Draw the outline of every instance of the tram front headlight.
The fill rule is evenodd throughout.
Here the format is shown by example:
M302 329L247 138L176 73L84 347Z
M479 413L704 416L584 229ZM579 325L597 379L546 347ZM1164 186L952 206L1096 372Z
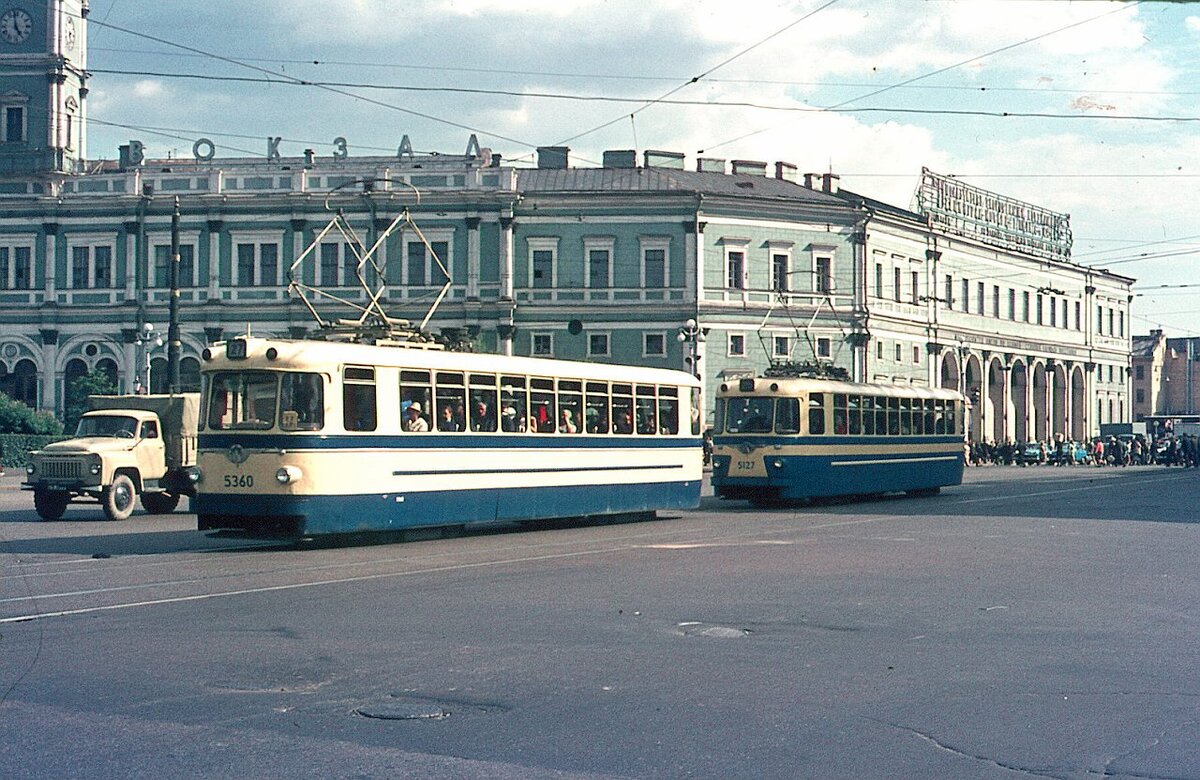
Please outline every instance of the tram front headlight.
M203 477L202 472L200 468L196 466L192 466L186 470L186 475L190 482L194 484L201 484Z
M285 485L299 481L302 477L302 470L296 466L286 466L278 469L275 475L276 479L281 485Z

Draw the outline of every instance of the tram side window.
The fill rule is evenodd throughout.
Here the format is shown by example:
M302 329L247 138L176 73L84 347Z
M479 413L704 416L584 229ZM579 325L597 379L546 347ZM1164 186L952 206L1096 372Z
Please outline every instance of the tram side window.
M463 374L456 372L436 372L436 385L437 429L441 432L461 432L466 430L466 391Z
M770 433L772 428L774 399L761 397L739 397L727 399L727 406L726 431L730 433Z
M679 412L678 389L673 387L659 387L658 412L659 432L665 435L676 435L679 431Z
M887 434L893 436L898 436L900 433L900 410L899 403L900 399L896 397L890 397L887 399L888 417L888 423Z
M628 384L614 384L612 386L612 400L613 432L619 434L632 434L634 430L634 416L633 387Z
M553 379L533 378L531 382L529 432L552 433L556 430L556 399Z
M935 399L935 434L946 434L946 421L944 401L940 399Z
M322 378L320 374L312 373L286 373L281 376L280 395L280 426L283 430L294 431L311 431L320 430L324 423L324 403Z
M656 398L655 387L638 385L636 389L635 397L636 401L636 429L638 434L649 435L657 433Z
M701 389L693 387L691 391L691 404L690 408L691 414L691 429L692 435L697 436L701 434L702 417L701 402Z
M959 429L958 422L958 418L956 404L954 401L947 401L946 406L948 418L946 426L948 434L960 434L963 432Z
M907 436L912 434L911 415L911 401L907 398L900 398L900 415L899 419L900 435Z
M882 436L887 435L887 399L884 397L874 397L875 419L875 435Z
M775 420L775 432L779 434L796 434L800 432L800 402L798 398L781 398L776 401Z
M821 393L812 393L809 397L809 402L808 433L811 435L823 435L825 432L825 394Z
M873 396L863 396L862 401L862 430L864 435L876 435L876 410L878 402L877 398Z
M721 434L725 432L726 402L724 398L719 398L715 401L713 434Z
M345 431L374 431L377 426L377 411L375 373L374 368L354 367L345 367L343 377L343 419Z
M475 374L470 374L470 430L476 432L495 432L498 426L497 413L497 400L496 379L495 375Z
M936 417L935 408L935 403L934 399L926 399L924 402L924 418L925 416L924 430L927 435L932 435L935 431L935 421Z
M433 407L432 402L432 384L429 371L411 370L400 370L400 395L402 427L405 432L427 432L431 430L430 421Z
M509 376L503 376L500 381L502 410L500 420L501 429L506 432L526 432L528 423L528 404L527 381L525 377Z
M924 425L923 402L921 399L911 399L912 411L912 433L915 435L924 435Z
M861 419L861 396L855 394L847 396L848 433L852 435L860 435L862 432Z
M833 413L834 435L845 435L848 431L847 405L848 399L846 394L834 394L833 399Z
M582 382L575 380L558 380L558 432L572 434L582 432L583 406Z
M585 400L585 428L588 433L610 433L610 417L608 387L607 383L601 382L587 382Z

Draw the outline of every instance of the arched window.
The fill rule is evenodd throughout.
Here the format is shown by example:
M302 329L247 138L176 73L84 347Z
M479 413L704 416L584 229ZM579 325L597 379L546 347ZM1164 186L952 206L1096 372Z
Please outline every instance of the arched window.
M182 358L180 365L180 380L181 390L185 392L199 392L201 387L200 370L200 363L198 359L193 357Z
M103 358L97 362L95 367L97 371L102 372L108 379L114 388L118 386L118 369L115 361L109 358Z

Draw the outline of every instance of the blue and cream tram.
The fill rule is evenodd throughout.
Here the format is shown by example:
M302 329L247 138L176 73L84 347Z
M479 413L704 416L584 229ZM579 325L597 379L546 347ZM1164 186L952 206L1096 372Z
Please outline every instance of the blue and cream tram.
M718 497L765 503L847 495L868 495L895 492L932 495L943 486L961 484L964 462L965 397L955 391L911 386L863 384L816 378L757 377L734 380L720 386L715 411L712 484Z
M256 533L302 536L633 513L696 507L699 501L702 468L697 403L699 384L692 376L679 371L330 341L235 338L205 352L195 507L200 529L235 529Z

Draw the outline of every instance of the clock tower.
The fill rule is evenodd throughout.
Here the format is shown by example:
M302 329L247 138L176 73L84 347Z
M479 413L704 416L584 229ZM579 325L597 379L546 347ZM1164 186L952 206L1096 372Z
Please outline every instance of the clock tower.
M0 0L0 178L76 173L86 154L86 34L87 0Z

